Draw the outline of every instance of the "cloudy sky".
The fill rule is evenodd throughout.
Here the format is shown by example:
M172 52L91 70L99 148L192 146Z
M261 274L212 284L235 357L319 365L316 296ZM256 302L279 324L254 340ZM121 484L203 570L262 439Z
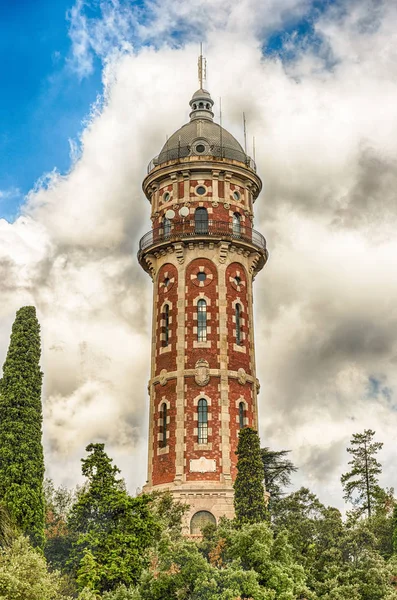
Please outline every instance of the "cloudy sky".
M256 336L262 445L289 450L300 472L293 483L313 488L323 501L343 508L339 479L348 459L345 449L353 433L372 427L384 445L380 458L384 466L383 485L397 486L394 464L397 424L397 32L397 4L379 0L196 0L75 0L8 1L0 0L1 93L0 98L0 363L4 361L15 311L24 304L35 304L42 327L44 386L44 433L48 476L70 486L79 481L80 459L90 441L104 441L133 491L146 480L146 459L151 282L135 261L139 237L149 228L149 206L140 189L148 161L158 153L166 137L188 120L189 99L197 87L196 66L199 42L203 40L208 61L208 85L219 111L219 97L222 101L223 125L242 141L242 111L246 113L249 141L255 135L258 170L265 187L256 204L256 226L267 238L271 259L255 281Z

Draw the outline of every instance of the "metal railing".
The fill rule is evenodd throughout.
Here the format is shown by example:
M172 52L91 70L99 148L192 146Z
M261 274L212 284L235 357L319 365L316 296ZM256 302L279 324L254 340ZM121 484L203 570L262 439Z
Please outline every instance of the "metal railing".
M262 251L266 252L266 241L263 235L250 227L241 224L237 225L230 222L209 220L207 221L183 220L171 221L169 225L164 226L152 229L142 237L139 243L139 253L153 246L163 243L207 237L230 240L237 242L243 242L251 244Z
M248 167L255 171L256 171L256 165L254 160L242 151L240 151L233 147L222 145L212 145L206 149L206 151L201 154L194 151L190 145L178 145L178 147L170 148L166 148L157 156L151 160L147 168L147 172L149 173L157 166L172 160L178 160L183 159L189 156L202 157L210 156L222 159L231 159L243 163Z

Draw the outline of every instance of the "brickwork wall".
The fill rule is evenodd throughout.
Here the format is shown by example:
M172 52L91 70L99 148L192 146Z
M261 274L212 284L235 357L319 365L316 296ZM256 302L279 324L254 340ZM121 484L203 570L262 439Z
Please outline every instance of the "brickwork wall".
M255 426L256 414L256 388L251 376L255 377L255 366L250 328L252 324L252 277L250 273L256 252L238 245L238 231L232 228L235 213L239 213L242 238L248 239L253 224L252 205L260 187L257 177L239 167L230 165L204 166L201 160L199 165L179 163L172 169L160 169L156 178L147 177L144 189L152 204L153 241L164 241L164 214L171 209L176 213L170 224L171 235L164 245L148 254L148 264L155 286L154 330L152 342L151 401L148 488L170 489L175 497L190 504L188 519L198 510L209 510L218 518L224 514L233 518L233 484L236 474L238 433L240 429L239 403L244 402L244 425ZM195 212L198 207L206 207L209 221L225 223L225 239L204 240L195 234ZM198 403L201 397L208 402L208 437L205 443L199 443ZM201 298L207 301L207 340L199 342L197 328L197 301ZM236 345L236 303L241 304L241 345ZM164 308L165 302L170 305L169 341L166 347ZM161 408L165 401L167 405L167 442L165 446ZM187 235L179 245L171 233L178 232L178 227ZM189 207L189 215L182 220L179 212L182 206ZM207 383L200 385L202 373L203 368L209 378ZM204 472L195 472L202 459ZM206 273L204 282L197 277L198 273Z
M197 360L204 358L209 362L210 368L219 368L218 350L217 349L219 319L218 296L218 276L217 269L214 263L206 258L201 258L191 261L188 265L186 271L186 298L185 351L185 368L194 368ZM207 340L203 342L198 341L197 328L197 303L200 298L204 299L207 303ZM206 277L205 281L199 281L197 276L200 272L205 273Z
M157 306L156 329L157 342L156 351L156 374L158 375L163 368L171 372L176 369L177 343L177 313L178 291L178 272L175 266L169 262L161 267L157 280ZM165 307L166 303L169 307L169 334L168 345L166 344L165 321Z
M186 379L185 389L186 407L185 411L186 417L186 434L185 438L186 452L186 481L219 481L221 472L220 427L219 384L219 377L211 377L210 381L206 386L201 387L196 384L193 378ZM206 399L208 404L208 440L207 444L198 444L198 410L197 405L200 398ZM202 456L209 459L215 459L216 463L216 471L207 473L195 473L190 471L190 459L197 459Z
M158 485L166 483L171 483L175 477L175 436L176 414L176 379L168 381L164 386L158 384L155 386L153 420L153 469L152 473L153 481L153 485ZM163 432L161 408L163 403L167 403L167 445L163 448L162 441Z
M249 323L249 312L251 308L248 304L248 299L247 286L251 284L251 279L249 279L245 270L241 263L234 262L227 267L226 272L227 302L228 345L229 367L230 370L237 370L242 367L249 374L251 374L250 356L251 352L250 338L248 329ZM240 321L240 327L241 337L240 344L237 344L236 333L236 306L237 302L241 306Z
M253 426L254 419L252 389L252 384L247 382L243 385L239 384L236 379L229 379L230 421L230 434L232 450L231 455L232 465L231 472L233 481L237 474L237 457L234 451L237 449L238 439L238 434L240 430L239 407L240 402L244 402L245 406L244 415L244 426Z

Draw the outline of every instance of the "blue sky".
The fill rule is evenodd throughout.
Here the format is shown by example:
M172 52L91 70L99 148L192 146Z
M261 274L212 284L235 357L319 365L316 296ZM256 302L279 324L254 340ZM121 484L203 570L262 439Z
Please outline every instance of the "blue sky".
M93 69L82 77L76 71L71 63L70 12L74 4L69 0L18 0L0 0L0 56L2 88L0 99L0 216L12 221L18 213L18 209L24 197L42 175L56 169L63 174L71 167L69 139L76 140L82 127L82 122L89 112L90 106L101 92L101 59L91 52ZM299 38L313 34L313 19L331 2L315 0L306 15L298 21L292 17L288 25L281 30L275 31L264 41L263 48L266 54L282 53L284 43L293 33ZM176 24L175 31L171 32L171 42L178 44L197 35ZM147 16L144 3L125 0L120 3L129 10L139 11L140 24ZM99 17L99 2L95 1L86 6L83 13L91 20ZM136 48L138 43L131 26L128 32ZM284 59L292 58L287 52Z
M2 92L0 96L0 188L4 196L0 200L0 216L12 219L23 196L29 191L40 176L56 168L61 172L67 171L70 164L68 139L77 136L81 128L81 122L101 88L101 71L99 62L90 76L80 80L67 63L70 50L67 15L71 3L63 0L50 1L46 0L18 0L14 2L2 0L0 4L0 43Z

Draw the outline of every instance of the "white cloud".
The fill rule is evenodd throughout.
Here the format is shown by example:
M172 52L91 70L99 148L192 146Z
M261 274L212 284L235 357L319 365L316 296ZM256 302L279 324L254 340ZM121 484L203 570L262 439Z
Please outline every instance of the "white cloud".
M258 375L262 384L260 399L261 433L263 445L293 449L292 459L301 467L298 482L312 485L324 501L340 504L339 477L347 462L346 447L352 433L371 426L385 444L382 454L388 486L395 484L392 463L396 427L397 353L396 207L397 91L395 84L396 8L389 4L351 3L351 11L343 15L332 7L316 24L316 33L325 46L315 55L308 44L296 45L296 60L285 67L279 60L262 57L257 35L266 28L267 6L274 10L272 24L281 22L286 8L299 10L305 3L265 4L245 1L239 4L210 3L214 10L207 42L210 89L215 100L222 96L224 126L242 139L241 114L245 109L250 136L255 133L258 169L265 187L256 204L256 228L267 236L271 259L255 283L256 341L258 351ZM30 194L21 217L12 225L0 220L1 352L4 357L14 311L23 304L36 303L42 327L45 380L45 438L49 474L70 483L76 480L84 445L95 439L105 440L133 490L144 482L149 355L151 286L149 278L140 270L135 257L139 236L150 227L148 204L140 189L148 161L160 150L165 138L187 120L189 99L196 86L196 48L193 44L176 50L164 45L157 37L158 49L143 47L137 54L111 52L117 43L107 41L108 20L136 19L113 1L107 17L96 23L96 52L107 58L104 74L104 102L95 104L81 139L81 155L66 178L52 173ZM201 15L191 4L168 0L151 8L158 15L140 36L159 36L180 9L182 22L199 26L211 6L203 2ZM85 23L88 38L81 37L81 56L87 61L93 48L91 23ZM238 18L243 6L247 19Z

